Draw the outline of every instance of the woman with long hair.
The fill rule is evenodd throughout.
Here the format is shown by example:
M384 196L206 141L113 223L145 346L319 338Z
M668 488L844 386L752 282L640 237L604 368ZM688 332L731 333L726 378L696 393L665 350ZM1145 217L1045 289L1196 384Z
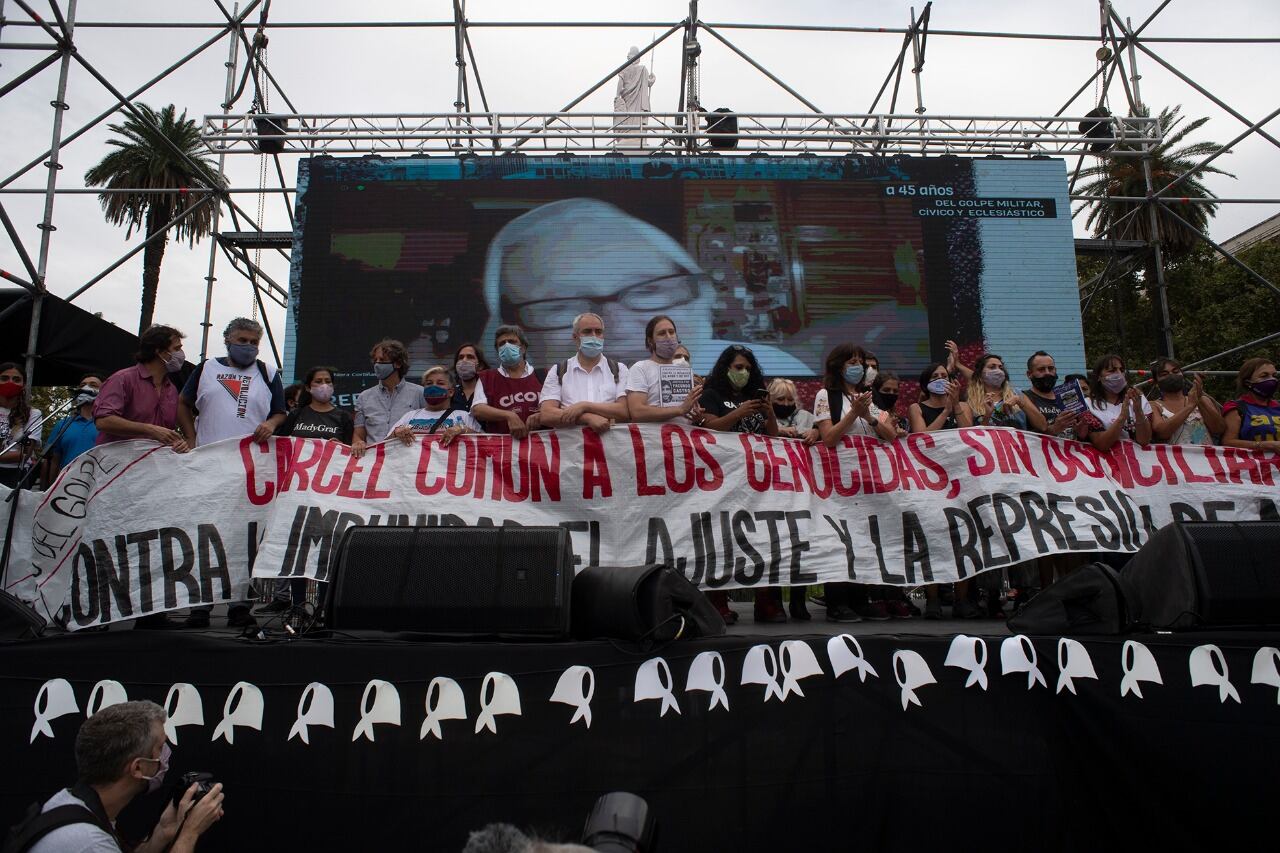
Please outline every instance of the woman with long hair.
M697 404L703 387L693 382L692 368L686 364L676 364L674 359L680 346L676 324L669 315L657 315L649 320L645 328L645 346L651 358L634 363L629 370L626 390L628 407L632 422L664 422L689 415ZM671 379L663 381L664 367L673 367L666 372ZM683 384L686 380L691 389L686 391ZM671 381L676 378L681 378L680 382Z
M1108 451L1121 438L1132 440L1145 448L1152 440L1151 405L1128 381L1125 361L1119 355L1109 354L1099 359L1092 372L1088 408L1083 423L1089 440L1099 451Z
M777 417L769 403L764 377L754 353L746 346L735 344L725 348L703 383L699 404L703 412L702 426L714 430L751 433L778 436ZM784 622L788 619L781 605L781 589L768 587L755 589L754 618L755 622ZM728 623L733 619L725 591L715 591L708 596Z
M1046 432L1047 424L1043 415L1035 405L1012 386L1001 356L989 353L981 356L976 362L968 388L967 401L973 416L974 426L1003 426L1025 430L1029 428L1039 432Z
M866 383L865 351L857 345L846 343L835 346L826 358L823 385L814 399L814 418L822 441L828 447L835 449L845 435L861 435L889 441L895 440L896 430L885 413L872 403L872 394ZM859 622L863 620L883 621L890 618L883 604L869 602L867 585L842 582L829 582L823 585L828 621L840 623Z
M1153 363L1152 369L1159 395L1153 402L1151 415L1153 435L1157 441L1172 444L1214 445L1215 437L1222 436L1226 427L1219 404L1204 391L1202 376L1196 373L1190 381L1185 377L1180 363L1174 359L1162 358Z
M1236 385L1240 396L1224 406L1225 418L1225 430L1222 443L1226 446L1244 448L1273 447L1275 442L1280 442L1280 403L1275 399L1280 380L1277 373L1275 360L1261 357L1247 359L1238 371Z
M25 396L25 375L23 369L13 361L0 364L0 451L16 439L25 439L0 456L0 483L13 489L18 483L23 457L31 452L33 441L37 447L40 440L38 425L42 414L28 405Z

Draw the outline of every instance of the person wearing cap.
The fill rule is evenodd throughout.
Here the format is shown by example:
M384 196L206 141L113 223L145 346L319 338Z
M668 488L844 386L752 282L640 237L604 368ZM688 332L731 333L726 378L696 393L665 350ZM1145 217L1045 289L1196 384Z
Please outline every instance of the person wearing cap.
M97 442L98 432L93 415L93 407L104 379L98 374L89 373L80 378L72 404L72 413L57 422L50 433L50 439L44 451L44 465L43 482L50 487L56 479L61 469L82 453L92 448Z

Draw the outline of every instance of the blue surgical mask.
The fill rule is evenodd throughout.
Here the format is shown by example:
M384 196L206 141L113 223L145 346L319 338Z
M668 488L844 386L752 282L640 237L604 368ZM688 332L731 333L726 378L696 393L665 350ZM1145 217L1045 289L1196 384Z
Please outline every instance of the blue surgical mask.
M859 385L862 381L866 372L862 365L851 365L845 367L843 374L845 381L851 385Z
M933 380L926 386L928 391L932 394L941 396L946 394L947 388L947 380L942 378Z
M602 354L604 347L604 342L603 338L592 336L581 336L579 343L579 348L582 354L588 358L595 358Z
M521 347L515 344L509 343L504 343L499 347L498 352L500 363L505 367L513 367L520 363L523 357Z
M259 349L257 345L228 343L227 347L228 355L232 363L240 367L247 367L253 364L257 358L259 353Z
M433 384L424 387L423 397L425 401L429 403L438 402L450 395L449 389Z

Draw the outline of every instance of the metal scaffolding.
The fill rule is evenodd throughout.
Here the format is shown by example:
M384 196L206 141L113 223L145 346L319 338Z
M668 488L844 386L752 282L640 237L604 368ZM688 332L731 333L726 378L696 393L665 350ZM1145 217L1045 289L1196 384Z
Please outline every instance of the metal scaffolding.
M1142 163L1146 195L1107 199L1130 203L1152 226L1163 211L1267 289L1280 289L1179 216L1173 205L1203 200L1177 198L1174 191L1196 168L1157 189L1149 163L1165 136L1157 118L1147 116L1140 89L1139 52L1244 125L1244 130L1219 152L1203 159L1198 170L1254 134L1280 148L1280 141L1264 128L1280 110L1253 121L1157 53L1166 44L1260 45L1280 43L1280 37L1144 36L1144 31L1171 2L1164 0L1138 27L1118 14L1109 0L1098 0L1099 32L1095 35L936 29L929 2L901 28L703 21L696 0L689 0L687 17L678 21L470 21L464 0L451 0L451 19L408 21L271 21L271 0L248 0L243 9L211 0L214 21L77 21L77 0L47 0L54 20L48 22L25 0L12 0L27 18L5 18L5 0L0 0L0 57L44 55L0 88L0 99L55 64L59 67L50 149L0 180L0 194L42 194L45 203L34 260L0 201L0 221L22 263L23 273L0 270L0 276L26 289L25 301L34 305L26 356L29 377L39 354L38 328L54 231L54 201L59 194L104 193L96 188L57 186L61 150L121 110L144 122L151 120L135 106L137 99L190 61L226 40L225 85L220 111L203 116L201 136L223 171L228 155L260 156L265 183L269 156L278 186L190 188L215 205L207 271L201 354L206 357L219 254L248 281L255 303L287 304L288 292L264 271L255 256L264 249L288 257L287 234L266 231L260 217L264 198L280 195L292 223L291 193L280 158L329 154L464 156L527 153L695 154L711 150L740 155L1076 157L1070 188L1072 202L1085 204L1103 199L1074 192L1085 158L1114 147ZM680 44L679 104L673 112L646 113L638 124L634 114L578 112L574 108L622 72L631 60L612 69L579 96L553 112L511 112L490 108L469 34L471 29L621 28L661 30L639 53L644 57L673 35ZM457 83L453 111L430 114L325 114L300 112L265 62L269 33L333 29L451 29ZM925 108L923 77L930 37L1031 40L1099 43L1094 71L1054 114L1046 116L961 116L929 114ZM881 35L902 40L896 56L866 113L830 112L819 107L730 40L728 31L762 31ZM75 44L76 31L114 28L213 31L188 53L127 94L120 91ZM728 135L699 101L702 35L708 36L794 98L804 109L793 113L735 112L736 128ZM1083 307L1124 274L1153 255L1156 280L1147 284L1159 317L1161 349L1173 355L1161 245L1152 241L1080 241L1084 250L1108 253L1107 269L1080 288ZM115 104L72 132L63 134L68 72L74 62L115 98ZM171 221L85 282L57 287L74 300L169 230ZM1117 80L1127 106L1125 117L1096 112ZM11 186L39 164L49 168L43 188ZM898 108L904 74L910 67L915 105L910 113ZM1280 331L1197 362L1204 365L1280 335ZM260 216L251 216L233 197L257 194ZM1209 199L1216 204L1278 203L1274 198ZM1095 102L1075 108L1090 87L1101 87ZM280 353L264 309L263 318L278 363ZM225 210L234 230L217 232ZM250 110L235 111L235 103L249 94ZM272 97L286 108L268 109ZM24 40L3 40L18 31Z

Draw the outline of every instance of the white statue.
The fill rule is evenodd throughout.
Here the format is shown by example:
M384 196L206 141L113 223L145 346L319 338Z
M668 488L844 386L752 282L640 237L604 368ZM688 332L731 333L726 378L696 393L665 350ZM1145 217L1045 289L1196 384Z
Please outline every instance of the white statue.
M633 46L628 53L629 63L618 75L618 84L614 104L615 111L621 113L651 112L650 89L656 80L654 73L638 61L640 50ZM616 126L621 130L630 131L642 129L645 122L644 118L639 116L625 116L618 119ZM616 144L620 147L627 145L628 137L619 137ZM643 147L643 140L632 138L631 143L636 147Z

